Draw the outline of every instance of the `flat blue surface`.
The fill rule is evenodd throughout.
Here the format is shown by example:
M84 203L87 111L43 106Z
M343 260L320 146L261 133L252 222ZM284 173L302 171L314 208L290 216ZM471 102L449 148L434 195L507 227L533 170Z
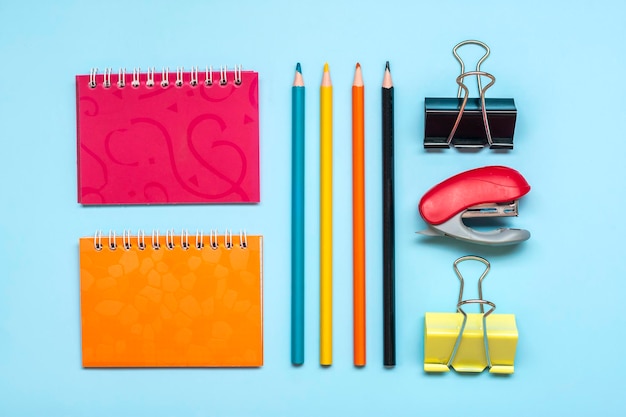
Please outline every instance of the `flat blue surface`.
M0 117L1 141L0 187L3 197L0 230L0 416L274 416L557 415L622 415L624 408L626 264L624 260L624 158L626 5L619 1L430 1L321 1L305 3L282 1L143 1L0 1ZM265 235L265 367L255 370L199 369L123 370L86 370L81 368L77 240L99 229L241 229ZM260 73L261 155L261 204L240 206L81 207L76 201L75 75L97 68L225 65L241 64ZM485 282L485 295L498 304L498 312L516 314L520 334L515 374L509 377L423 374L423 316L426 311L453 311L458 287L451 262L465 254L478 254L491 260L492 270ZM519 169L533 188L520 202L520 216L504 223L531 230L531 240L517 247L483 248L414 234L426 226L415 209L422 194L434 184L460 171L495 163ZM424 97L456 95L455 78L459 69L450 49L463 39L479 39L491 46L492 54L482 67L497 77L491 97L515 97L518 113L514 150L508 153L455 151L425 152L422 145ZM291 87L296 62L301 62L307 87L306 166L306 362L298 369L290 364L290 231ZM367 246L368 365L361 370L352 366L351 237L351 85L356 61L362 65L366 88ZM318 366L319 87L324 61L329 63L334 86L334 364L327 369ZM382 217L380 89L386 60L390 60L396 100L397 367L382 367Z

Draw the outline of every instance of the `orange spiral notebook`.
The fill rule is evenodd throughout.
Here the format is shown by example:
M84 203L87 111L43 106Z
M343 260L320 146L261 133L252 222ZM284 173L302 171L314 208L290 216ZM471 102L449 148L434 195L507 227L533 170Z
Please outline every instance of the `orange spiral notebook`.
M219 235L214 231L207 235L182 233L178 235L169 232L164 235L139 233L133 236L125 232L121 236L112 234L80 238L80 285L83 367L259 367L263 365L262 237L228 233Z
M143 204L259 203L260 199L259 178L259 128L258 73L253 71L242 71L240 66L233 70L208 68L200 70L196 67L189 72L180 68L175 71L150 69L142 73L138 68L128 73L123 69L115 72L110 69L100 72L93 68L90 74L76 75L77 113L77 170L78 202L84 205Z

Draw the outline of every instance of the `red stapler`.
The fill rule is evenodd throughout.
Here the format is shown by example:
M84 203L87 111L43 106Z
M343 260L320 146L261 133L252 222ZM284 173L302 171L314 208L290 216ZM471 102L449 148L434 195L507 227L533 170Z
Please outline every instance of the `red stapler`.
M464 225L463 218L518 216L518 199L529 192L530 186L518 171L504 166L487 166L460 173L440 183L428 191L422 198L419 204L419 211L424 220L428 223L429 228L418 233L434 236L446 236L475 243L489 245L504 245L515 244L529 239L530 232L522 229L502 228L489 231L478 231Z

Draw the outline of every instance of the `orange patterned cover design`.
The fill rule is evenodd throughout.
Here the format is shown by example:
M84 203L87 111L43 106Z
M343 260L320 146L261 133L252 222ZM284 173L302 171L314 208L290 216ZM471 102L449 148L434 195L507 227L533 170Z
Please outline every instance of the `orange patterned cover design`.
M151 237L145 236L146 247L141 251L136 237L130 238L131 247L125 249L122 237L110 238L104 236L101 250L96 250L94 237L80 238L80 273L83 367L258 367L263 365L262 236L247 236L247 247L241 248L238 237L233 239L232 249L225 248L224 235L217 238L218 248L213 250L205 235L205 245L199 250L192 237L188 238L191 244L187 249L180 246L181 236L173 236L174 248L166 247L166 236L155 238L160 244L160 249L153 249ZM116 248L110 249L109 240L115 240Z

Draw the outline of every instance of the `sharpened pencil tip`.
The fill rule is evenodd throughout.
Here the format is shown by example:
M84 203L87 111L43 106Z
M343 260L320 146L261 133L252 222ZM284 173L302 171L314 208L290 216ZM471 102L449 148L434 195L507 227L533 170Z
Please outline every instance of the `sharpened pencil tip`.
M324 66L324 72L329 72L329 67L328 63L325 63Z
M386 63L386 68L384 73L383 82L383 88L387 88L388 89L393 87L389 65L389 64L388 60Z
M353 86L356 87L363 87L363 80L361 67L359 63L357 63L356 66L355 70Z
M304 87L304 82L302 74L301 67L300 63L297 63L295 76L294 79L293 86L296 87Z

